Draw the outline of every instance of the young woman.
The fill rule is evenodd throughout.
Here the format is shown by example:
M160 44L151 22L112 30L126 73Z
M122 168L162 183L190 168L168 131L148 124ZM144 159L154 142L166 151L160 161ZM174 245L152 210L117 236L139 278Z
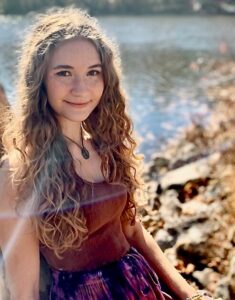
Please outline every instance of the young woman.
M48 299L95 300L108 299L183 299L212 299L207 296L200 296L178 273L170 264L151 236L143 227L136 214L136 191L141 187L137 175L138 158L134 153L136 143L131 134L132 129L131 122L125 111L125 97L120 85L120 71L119 58L116 47L102 33L95 19L75 8L53 10L40 16L24 42L20 59L18 78L18 104L11 116L3 138L6 153L1 171L1 193L0 209L1 213L0 228L0 243L3 253L8 286L12 300L39 299L39 252L43 255L49 266L51 274L51 284ZM161 290L158 278L172 291L172 298Z

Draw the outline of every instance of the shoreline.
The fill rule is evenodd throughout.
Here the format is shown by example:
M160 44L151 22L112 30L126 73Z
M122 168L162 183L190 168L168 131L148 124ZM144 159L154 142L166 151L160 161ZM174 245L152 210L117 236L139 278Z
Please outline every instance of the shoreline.
M215 105L207 124L201 124L200 120L196 120L184 130L182 134L168 144L162 152L158 152L152 161L146 166L145 177L147 184L148 203L143 209L143 223L153 236L177 269L181 271L184 277L200 288L209 290L216 297L220 297L224 300L235 299L235 224L234 183L233 178L235 174L235 138L233 134L235 127L235 87L234 83L235 73L235 65L232 61L227 63L214 61L208 70L208 65L194 66L202 71L208 71L205 89L208 97Z

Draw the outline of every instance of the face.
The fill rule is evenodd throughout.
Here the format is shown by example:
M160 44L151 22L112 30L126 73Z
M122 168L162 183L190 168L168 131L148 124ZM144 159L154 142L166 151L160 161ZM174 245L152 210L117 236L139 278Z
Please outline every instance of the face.
M79 123L87 119L88 117L98 104L102 95L104 86L102 70L100 58L94 45L90 41L83 39L73 39L71 40L63 41L53 52L50 58L49 64L45 76L45 84L49 103L52 108L53 109L58 120L61 125L71 123Z

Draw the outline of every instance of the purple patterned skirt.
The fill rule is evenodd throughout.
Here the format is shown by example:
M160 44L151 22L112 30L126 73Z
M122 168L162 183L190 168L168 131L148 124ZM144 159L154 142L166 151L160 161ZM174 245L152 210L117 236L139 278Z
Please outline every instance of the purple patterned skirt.
M129 251L118 261L112 262L91 271L85 272L81 271L75 272L56 270L51 270L52 274L52 282L50 292L50 300L130 300L139 300L143 299L156 300L154 299L160 300L173 299L169 296L161 291L161 287L156 274L150 267L144 258L135 248L131 247Z

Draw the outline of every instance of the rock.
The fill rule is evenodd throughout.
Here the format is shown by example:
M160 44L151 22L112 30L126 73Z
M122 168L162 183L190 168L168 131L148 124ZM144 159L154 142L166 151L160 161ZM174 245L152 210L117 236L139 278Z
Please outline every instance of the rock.
M200 180L199 179L210 177L209 176L211 172L211 168L207 163L207 159L204 158L189 164L177 169L173 170L169 172L165 175L161 177L159 181L162 188L162 190L164 190L168 189L172 186L176 185L180 185L184 186L188 181Z
M202 223L196 224L198 223L191 225L193 226L187 225L190 227L187 229L182 231L178 237L176 247L178 247L183 246L181 247L186 248L189 246L197 248L195 245L199 245L207 240L210 234L212 234L218 227L217 223L210 220L207 221Z
M151 221L151 217L148 215L146 215L142 217L141 220L143 223L147 223L147 224Z
M216 298L220 298L219 297L223 299L224 300L230 300L235 299L230 297L229 284L228 278L225 277L218 281L218 282L216 286L215 291L214 293Z
M146 193L148 205L152 210L158 209L159 207L159 200L157 196L157 193L159 184L155 179L153 182L153 180L147 183L146 184Z
M159 173L162 172L162 168L163 170L167 170L170 162L168 158L167 160L165 157L155 157L150 167L149 166L149 171L148 171L150 178L156 179L157 178Z
M231 291L234 297L235 295L235 257L234 255L231 259L230 264L228 275L229 285Z
M172 190L167 190L160 198L160 200L161 206L159 210L160 217L167 223L172 224L172 226L175 226L180 221L179 219L179 215L181 211L181 204L178 198L178 194L176 191Z
M230 228L229 227L228 236L228 240L234 244L235 244L235 225L233 226Z
M193 277L197 279L203 287L204 289L209 290L213 290L213 287L211 288L212 281L215 284L221 277L221 275L217 272L216 272L211 268L206 268L201 271L194 271L193 273Z
M230 261L229 270L227 276L224 277L217 282L217 285L215 289L215 295L216 297L220 297L225 300L235 299L235 257L234 255Z
M203 198L204 198L203 202L208 204L212 203L216 201L220 202L223 197L224 196L226 192L225 190L221 188L221 185L216 182L210 181L210 182L206 188L205 189L203 193ZM221 206L221 203L220 204Z
M235 300L235 257L234 253L235 237L235 198L235 182L234 178L235 168L235 140L234 136L235 122L234 114L235 108L235 85L231 83L229 89L224 82L224 77L234 80L235 68L235 63L218 63L211 61L210 65L204 63L198 69L210 73L206 79L202 79L202 87L208 91L209 87L215 103L214 109L206 124L197 119L192 120L192 126L187 129L175 139L172 139L162 154L158 152L156 156L170 161L156 160L156 166L153 173L159 184L156 190L156 195L152 194L152 207L159 211L158 215L159 219L154 221L152 215L148 221L155 239L176 268L182 272L185 278L212 292L214 296L224 300ZM223 82L223 86L218 86L217 82ZM156 223L158 229L155 233ZM210 83L206 87L205 83Z
M190 181L186 183L183 189L183 197L181 197L181 198L183 202L187 199L190 199L196 196L197 194L198 196L199 189L199 185L195 182Z
M177 234L174 236L168 232L169 231L163 229L159 229L154 237L154 238L162 250L164 251L168 248L173 247L177 238Z
M219 213L223 210L220 203L214 202L213 202L210 204L208 204L197 201L197 199L184 203L181 207L183 216L184 215L187 215L197 217L205 217L209 218L214 213Z
M179 168L183 166L190 161L192 156L193 157L197 154L196 151L197 150L195 144L193 143L188 142L180 148L180 158L176 157L173 157L171 163L170 162L170 167L173 169Z

